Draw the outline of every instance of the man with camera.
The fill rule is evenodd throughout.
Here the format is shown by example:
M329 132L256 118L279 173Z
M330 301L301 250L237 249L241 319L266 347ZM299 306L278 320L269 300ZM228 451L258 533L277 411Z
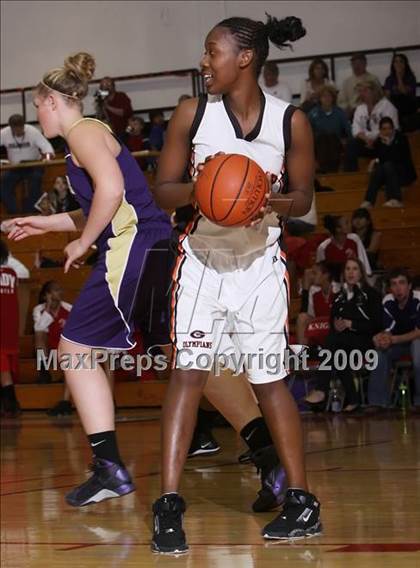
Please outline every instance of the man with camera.
M117 136L122 136L126 130L129 118L133 113L131 102L129 97L123 92L116 91L114 80L110 77L104 77L101 81L98 89L95 94L96 108L96 114L97 118L106 122L110 125L112 129Z
M25 123L24 117L18 113L9 117L9 126L0 130L0 145L6 148L8 161L12 164L50 159L54 157L54 150L50 143L36 127ZM43 175L44 171L42 167L28 167L30 168L14 169L3 172L1 180L1 199L9 215L18 213L15 189L20 182L26 180L28 184L28 190L22 205L22 213L32 212L35 203L40 197Z

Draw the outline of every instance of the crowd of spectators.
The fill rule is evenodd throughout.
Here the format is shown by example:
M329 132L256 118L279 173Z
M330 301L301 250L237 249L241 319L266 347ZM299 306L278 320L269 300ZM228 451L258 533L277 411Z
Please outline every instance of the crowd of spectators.
M393 55L389 73L382 86L378 78L367 70L367 59L364 53L355 53L350 60L352 73L337 87L331 79L329 67L322 58L316 58L310 63L307 76L301 83L299 106L307 113L314 132L317 169L318 173L358 170L360 156L372 159L370 182L362 207L373 207L379 189L385 187L387 207L401 207L403 203L401 188L412 183L416 176L411 160L408 143L401 131L417 128L419 115L416 94L416 79L406 55L398 52ZM108 123L118 137L124 140L131 151L150 150L160 151L163 145L166 123L163 112L157 109L150 111L148 124L139 116L134 115L131 100L125 92L117 89L114 78L107 76L102 78L94 95L96 117ZM53 157L54 153L52 146L35 127L25 123L21 115L13 115L9 121L9 126L1 130L0 145L5 146L9 162L16 163ZM17 214L15 188L20 181L27 180L28 186L21 213L32 212L40 196L43 168L26 168L3 172L1 201L9 214ZM287 102L292 102L293 96L290 86L281 76L278 65L271 61L265 64L260 77L261 88L266 92ZM137 158L142 169L155 169L156 158ZM41 202L40 206L46 211L47 203ZM191 95L180 95L179 102ZM399 163L404 164L400 168L394 167Z
M405 268L397 268L387 272L382 268L379 256L382 234L375 229L369 210L363 206L352 213L351 219L344 215L326 215L322 222L330 235L306 235L299 246L294 248L295 237L285 237L286 246L291 242L293 246L288 259L298 264L298 270L293 273L300 283L298 287L301 299L301 307L297 319L293 339L297 344L308 346L311 359L320 362L324 359L319 357L321 347L330 351L332 362L336 352L347 357L347 364L327 371L317 370L309 373L312 389L302 402L304 408L317 412L331 409L332 396L339 395L340 401L339 408L344 412L359 412L364 402L366 412L383 410L395 405L398 398L398 383L392 382L392 368L404 355L412 366L414 379L412 393L409 398L415 411L420 411L420 292L412 287L410 275ZM354 349L358 352L359 360L363 363L366 352L377 353L378 365L369 373L362 364L356 369L351 366L351 353ZM315 264L310 265L311 253L315 249ZM366 381L360 381L360 375L365 376Z
M303 401L306 408L316 412L334 409L329 406L331 392L339 384L341 388L341 404L339 410L346 412L360 411L364 398L359 390L363 388L366 392L366 412L376 412L389 409L397 401L396 384L391 381L391 366L406 356L413 367L413 384L412 395L408 401L416 412L420 412L420 291L413 289L410 276L405 268L395 268L388 272L383 284L384 294L372 286L361 261L353 257L346 260L342 266L339 282L334 282L334 269L324 261L318 262L305 274L302 291L302 303L296 326L296 343L308 346L311 358L325 363L325 355L320 358L321 348L329 350L331 369L321 367L310 375L312 387ZM367 351L376 352L377 364L370 367L370 372L366 371L367 386L356 382L356 372L362 371ZM345 357L343 365L334 355L338 352ZM357 369L352 365L352 361L358 364ZM352 350L358 355L351 357ZM406 384L407 390L410 391L410 384Z
M371 166L371 184L363 206L373 205L379 188L385 186L387 207L402 207L401 187L410 184L415 178L415 172L412 166L409 147L402 132L417 129L419 124L418 99L416 95L416 78L404 53L397 53L393 56L389 74L382 85L378 78L367 70L367 59L364 53L355 53L350 60L352 72L338 88L330 79L328 66L322 58L315 58L310 64L307 77L302 83L300 95L300 108L307 113L314 132L316 159L318 173L337 172L341 169L349 172L359 170L359 157L365 157L375 161L380 167ZM290 88L284 80L279 78L279 67L273 62L268 62L263 69L260 82L263 91L288 102L292 100ZM390 163L402 162L404 171L395 172ZM392 175L387 171L393 169Z
M351 363L350 353L356 349L362 358L368 349L373 349L373 336L381 330L382 326L381 299L380 295L376 289L369 285L363 263L357 258L349 258L344 264L341 274L341 287L331 303L329 316L330 324L329 331L323 346L331 352L332 370L321 370L317 375L315 388L309 395L306 401L310 407L315 404L317 409L327 404L329 390L331 382L340 381L343 388L343 412L353 412L359 405L359 396L356 390ZM339 365L334 355L339 349L346 357L346 365Z

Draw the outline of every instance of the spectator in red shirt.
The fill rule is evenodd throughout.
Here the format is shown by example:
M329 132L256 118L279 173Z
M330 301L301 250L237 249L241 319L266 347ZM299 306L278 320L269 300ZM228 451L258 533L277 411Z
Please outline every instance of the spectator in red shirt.
M0 324L0 364L1 398L2 404L1 415L7 417L16 417L20 412L19 404L16 398L14 385L13 382L16 378L18 366L19 336L19 315L17 289L18 279L16 272L11 268L6 265L9 256L9 252L5 243L0 239L0 309L1 313Z
M322 344L328 334L331 309L334 297L334 293L332 283L332 271L326 262L319 262L313 268L306 271L303 282L302 299L301 311L298 316L296 328L297 342L303 345L307 345L311 343ZM313 329L307 329L311 324Z
M107 121L117 136L123 136L127 126L129 117L133 114L133 111L130 98L124 92L116 91L114 80L110 77L104 77L100 83L99 89L95 95L97 110L97 118Z
M57 349L60 338L61 332L70 312L72 305L62 301L63 291L59 283L51 280L46 282L41 289L39 296L39 304L33 308L33 313L35 340L35 346L36 350L42 350L46 356L52 350ZM48 371L44 367L39 371L38 382L43 383L47 383L51 382L51 377Z
M148 138L145 139L143 133L145 121L140 117L132 115L129 119L127 128L123 138L123 141L130 151L133 152L149 149ZM144 158L135 158L143 171L147 168L147 160Z
M35 346L37 353L40 349L47 358L49 352L58 348L61 333L72 307L70 304L62 301L63 290L59 283L51 280L46 282L41 289L39 297L39 303L33 310L33 314L35 338ZM63 411L61 414L71 414L70 394L66 386L64 392L63 400L58 403ZM42 362L38 374L38 383L50 383L52 380L50 373Z
M371 274L371 269L365 248L358 235L350 232L350 221L344 216L325 215L324 220L324 226L332 236L323 241L318 247L316 257L316 262L325 261L334 268L333 274L333 278L336 282L340 281L341 272L347 259L359 259L364 266L365 272L369 277Z
M125 135L123 141L130 151L140 151L144 149L144 139L143 135L144 125L144 120L140 117L132 115L128 120L128 124Z

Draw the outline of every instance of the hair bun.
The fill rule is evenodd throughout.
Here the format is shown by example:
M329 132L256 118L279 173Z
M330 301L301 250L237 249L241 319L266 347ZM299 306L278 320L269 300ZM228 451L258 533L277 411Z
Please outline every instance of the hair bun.
M92 55L86 52L80 52L69 56L65 59L64 66L64 70L74 73L83 80L88 81L93 77L95 70L96 65L95 60Z
M280 20L266 13L267 21L265 25L267 34L270 41L279 47L291 46L288 42L294 42L306 35L306 29L302 26L302 19L292 16Z

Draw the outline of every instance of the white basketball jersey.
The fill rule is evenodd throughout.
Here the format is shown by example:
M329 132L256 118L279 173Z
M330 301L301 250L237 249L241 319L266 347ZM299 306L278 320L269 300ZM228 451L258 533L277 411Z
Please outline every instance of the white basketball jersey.
M251 132L244 137L238 121L228 105L226 98L221 95L214 96L208 95L200 98L191 131L192 147L192 165L194 169L208 157L219 152L241 154L253 159L266 172L270 172L278 177L273 191L282 191L285 184L285 155L290 144L291 120L295 107L268 94L261 93L261 111L257 123ZM226 271L230 265L238 266L247 265L254 259L265 254L266 248L274 244L281 235L280 220L276 212L265 216L262 222L255 227L222 227L213 223L201 215L186 239L188 246L196 256L218 271Z

